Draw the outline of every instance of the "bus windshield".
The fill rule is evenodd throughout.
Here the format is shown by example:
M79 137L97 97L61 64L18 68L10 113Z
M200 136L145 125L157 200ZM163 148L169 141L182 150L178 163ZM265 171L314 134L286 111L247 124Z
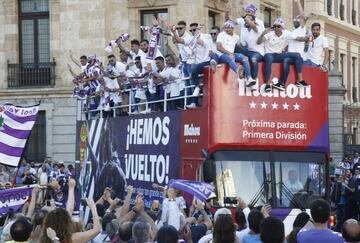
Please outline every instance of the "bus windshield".
M254 206L261 205L268 203L275 207L308 208L309 203L313 200L320 197L325 197L326 191L325 155L319 153L297 152L281 152L247 151L222 151L221 154L215 154L216 188L217 198L214 203L219 206L232 206L223 204L225 197L240 197L246 202Z

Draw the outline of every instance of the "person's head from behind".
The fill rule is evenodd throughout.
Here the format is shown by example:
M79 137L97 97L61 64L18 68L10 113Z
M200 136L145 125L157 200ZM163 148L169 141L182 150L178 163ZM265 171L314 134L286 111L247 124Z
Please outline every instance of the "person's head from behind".
M35 227L39 225L40 226L42 225L44 220L48 213L48 211L46 210L41 210L37 211L34 215L32 220Z
M232 220L232 216L228 214L221 214L217 216L214 227L213 234L213 242L216 243L231 243L235 242L236 237L235 234L236 228Z
M22 218L17 219L12 225L10 229L10 234L13 240L16 241L23 242L21 241L26 241L30 238L33 226L31 222L28 218L24 217L20 217Z
M293 224L293 228L300 227L298 228L303 228L308 222L310 220L310 216L305 212L302 212L298 214L295 219Z
M290 234L286 236L286 242L289 243L297 243L297 236L298 232L302 229L298 227L296 227L289 233Z
M102 218L102 229L105 230L106 230L106 228L107 224L112 223L110 222L114 219L116 219L116 215L114 213L110 212L108 213L106 213Z
M345 241L348 242L360 242L360 226L359 221L358 221L354 219L349 219L345 221L342 228L342 235Z
M54 210L50 211L45 218L43 222L42 234L41 238L41 242L51 242L47 235L46 229L49 227L53 229L56 233L57 237L59 238L61 242L68 241L71 239L71 235L73 231L72 228L73 224L70 216L68 212L64 209L59 207Z
M120 224L118 231L120 239L125 242L126 241L128 241L132 239L132 230L134 223L131 221L125 221Z
M284 226L283 222L276 218L271 216L266 218L265 218L261 221L260 228L260 237L262 242L265 243L283 243L284 241Z
M171 225L167 225L160 228L157 234L157 243L177 243L178 241L178 232L175 227Z
M130 43L131 43L131 50L136 53L139 51L140 47L140 42L136 39L132 39Z
M235 221L238 227L237 231L238 230L241 230L246 228L246 217L242 210L240 208L236 208L235 215Z
M320 35L321 27L320 23L315 22L315 23L312 24L311 27L312 34L315 38L319 36Z
M249 214L248 217L248 221L250 230L254 232L255 234L259 234L260 232L260 224L261 222L264 218L263 214L258 210L257 209L253 209Z
M318 200L314 200L310 205L310 208L311 216L315 223L319 223L323 224L326 223L329 218L330 214L330 206L328 202L323 199L316 199Z
M145 221L141 220L135 222L132 228L132 236L135 243L142 243L150 241L151 237L150 226L150 224Z

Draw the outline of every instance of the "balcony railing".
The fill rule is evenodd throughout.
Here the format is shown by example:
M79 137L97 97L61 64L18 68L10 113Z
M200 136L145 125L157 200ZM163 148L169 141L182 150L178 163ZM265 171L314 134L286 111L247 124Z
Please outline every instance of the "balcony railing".
M55 85L55 69L56 63L54 58L53 62L43 63L33 63L13 64L8 62L8 88L26 88L50 86L51 87Z

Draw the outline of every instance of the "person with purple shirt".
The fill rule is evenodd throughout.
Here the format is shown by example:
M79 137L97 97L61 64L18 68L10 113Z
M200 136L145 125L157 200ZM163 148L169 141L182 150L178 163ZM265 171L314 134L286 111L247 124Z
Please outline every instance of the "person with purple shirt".
M335 232L328 229L327 224L330 214L330 206L328 202L322 199L317 199L310 204L310 208L311 216L314 222L314 228L310 229L303 229L298 233L297 238L298 243L318 242L335 243L343 243L344 241L340 233Z

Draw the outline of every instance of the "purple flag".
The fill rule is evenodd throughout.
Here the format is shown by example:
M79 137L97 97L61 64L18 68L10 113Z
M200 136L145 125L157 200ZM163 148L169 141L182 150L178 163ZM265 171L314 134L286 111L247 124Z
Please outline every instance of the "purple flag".
M174 188L187 192L194 196L201 201L205 201L209 198L212 197L214 189L215 189L214 186L208 183L201 182L197 181L175 179L170 181L169 185Z
M20 107L9 104L4 104L6 105L0 106L0 163L3 164L13 166L17 166L19 162L23 152L24 147L33 127L34 123L36 122L39 105L34 106L30 107Z
M4 214L8 212L9 208L13 208L15 212L20 208L22 207L24 203L28 200L29 196L31 196L31 192L33 188L36 185L33 185L29 186L19 187L2 190L0 190L0 213Z

